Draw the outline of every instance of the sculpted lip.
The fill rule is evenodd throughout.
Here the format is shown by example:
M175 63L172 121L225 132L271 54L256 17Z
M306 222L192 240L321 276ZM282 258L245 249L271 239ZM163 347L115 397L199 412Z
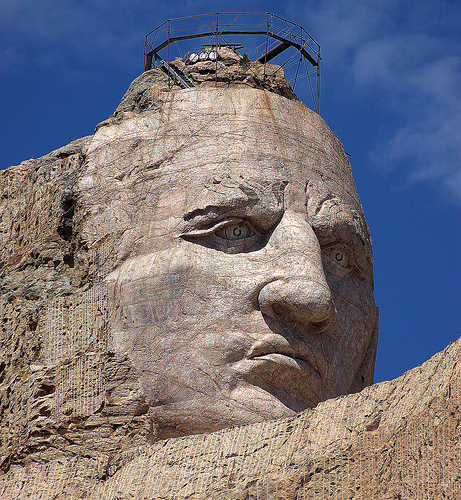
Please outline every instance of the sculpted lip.
M316 372L319 377L322 377L322 371L319 366L319 357L314 354L313 350L304 345L297 346L296 348L289 344L285 338L279 335L268 335L253 344L247 354L248 359L260 358L274 354L286 356L306 363Z

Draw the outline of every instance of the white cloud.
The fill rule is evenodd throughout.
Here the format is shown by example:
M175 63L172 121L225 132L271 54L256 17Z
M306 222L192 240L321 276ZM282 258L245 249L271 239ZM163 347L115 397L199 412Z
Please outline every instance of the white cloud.
M461 14L461 6L442 0L424 0L414 5L404 1L340 2L336 0L322 0L305 10L306 23L314 26L315 33L321 34L322 51L325 59L323 67L328 73L322 78L337 77L333 72L342 74L341 84L334 97L338 99L347 98L345 88L357 103L367 107L378 100L380 107L380 120L386 120L387 130L371 147L369 155L376 167L389 172L397 169L406 175L405 183L436 182L450 190L451 196L457 195L460 203L461 153L461 58L459 54L458 26L454 20L456 13Z
M312 34L321 43L322 51L328 58L329 62L333 64L344 63L357 48L365 41L374 37L389 24L392 24L390 15L397 0L381 1L377 0L366 2L343 2L336 0L323 0L314 5L310 4L305 10L305 24L308 31L312 30ZM290 11L294 19L299 17L298 9L294 8Z
M387 131L369 148L376 167L406 172L406 182L438 182L452 192L458 192L461 166L461 61L457 20L461 14L461 4L443 0L422 0L416 3L405 0L314 0L307 5L299 1L287 2L282 15L301 24L321 43L323 58L323 81L341 81L331 99L354 99L358 105L372 109L379 102L381 118L388 120ZM1 72L24 71L24 65L30 67L55 68L72 78L76 71L84 74L115 67L142 67L142 45L145 33L168 18L193 13L219 10L210 1L200 0L192 6L182 1L147 3L141 0L3 0L0 4L0 68Z
M442 45L440 40L432 40L422 36L407 45L401 44L400 48L408 46L408 50L401 50L402 60L393 64L389 57L380 59L382 64L371 63L366 65L364 58L356 64L360 67L366 68L367 74L357 76L356 85L370 89L380 87L389 97L388 101L389 111L400 117L397 121L398 125L393 131L393 135L387 143L381 140L376 144L371 155L377 165L392 170L397 168L407 173L408 183L440 181L444 185L453 185L447 181L461 171L461 57L443 57L443 52L437 49ZM375 54L387 54L390 47L395 48L396 44L392 44L374 42ZM362 51L357 56L357 61L366 51ZM372 56L367 61L374 61ZM435 50L429 51L430 46Z
M85 61L89 64L100 63L123 64L137 57L141 60L140 67L142 67L142 43L145 34L141 24L146 21L129 15L139 2L124 0L116 2L105 0L76 2L71 0L42 0L38 2L31 0L3 0L1 8L0 29L3 34L2 52L8 51L15 55L2 64L2 71L17 71L24 67L24 61L33 66L39 64L44 66L57 65L65 69L75 57L83 66ZM153 4L148 12L155 10Z
M448 176L444 180L444 186L447 191L452 198L453 202L459 204L461 197L461 168L459 170Z

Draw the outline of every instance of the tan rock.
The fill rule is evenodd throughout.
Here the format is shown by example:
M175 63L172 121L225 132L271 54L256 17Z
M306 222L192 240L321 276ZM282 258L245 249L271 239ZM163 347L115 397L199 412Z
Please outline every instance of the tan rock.
M113 288L114 308L110 326L116 353L133 361L150 414L162 438L200 432L291 415L331 397L359 390L372 382L377 335L377 313L374 305L371 241L346 157L340 144L320 117L300 103L260 89L206 88L171 91L158 110L128 115L119 123L108 123L97 131L86 150L85 167L76 186L82 237L89 248L98 252L101 244L111 244L115 271L105 279Z
M276 499L347 498L355 500L409 498L458 500L461 493L460 399L461 389L461 339L419 367L412 370L395 380L374 385L358 393L327 401L292 418L254 424L207 434L171 439L134 448L124 454L118 451L96 452L93 448L83 447L65 459L34 461L28 465L12 464L8 473L0 478L0 494L2 499L94 498L100 500L113 500L123 498L150 499Z
M459 435L460 341L422 366L393 381L362 389L372 383L378 321L372 293L371 242L345 154L323 120L273 82L231 54L221 54L223 88L211 86L211 73L188 64L182 68L198 87L179 91L159 70L148 71L133 83L113 116L98 126L95 135L0 173L0 262L2 325L0 359L0 416L0 498L342 498L459 498ZM161 438L199 432L206 434L165 440Z

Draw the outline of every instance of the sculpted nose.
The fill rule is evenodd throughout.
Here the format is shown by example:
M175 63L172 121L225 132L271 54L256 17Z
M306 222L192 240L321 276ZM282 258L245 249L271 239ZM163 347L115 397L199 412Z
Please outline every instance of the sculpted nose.
M272 281L263 287L259 293L258 300L261 312L267 316L280 321L294 321L302 323L318 333L322 332L329 328L335 319L335 309L330 290L323 276L314 278L294 277Z

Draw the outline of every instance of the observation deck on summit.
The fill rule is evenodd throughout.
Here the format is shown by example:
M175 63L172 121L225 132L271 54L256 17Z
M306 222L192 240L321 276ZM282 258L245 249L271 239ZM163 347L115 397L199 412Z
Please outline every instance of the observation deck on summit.
M177 84L184 88L195 86L178 67L174 60L180 60L187 65L208 61L214 65L215 81L217 85L220 80L220 60L226 50L232 50L240 59L240 65L251 72L257 62L263 68L257 72L259 76L263 75L263 80L282 74L290 84L294 92L298 80L307 81L315 111L319 114L320 80L320 46L306 31L303 27L270 13L216 13L169 19L145 36L144 71L159 67Z

